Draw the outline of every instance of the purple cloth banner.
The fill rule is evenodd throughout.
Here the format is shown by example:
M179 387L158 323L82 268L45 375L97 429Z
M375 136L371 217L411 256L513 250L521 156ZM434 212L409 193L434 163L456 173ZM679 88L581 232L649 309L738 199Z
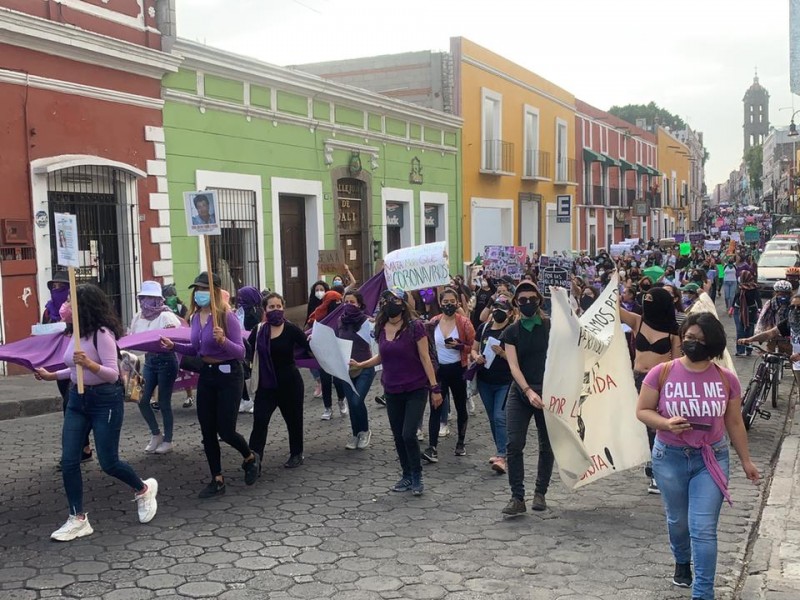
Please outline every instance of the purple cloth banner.
M0 346L0 360L19 365L30 370L42 367L50 371L56 371L65 367L63 359L65 352L72 339L61 333L40 336L34 336L12 343Z

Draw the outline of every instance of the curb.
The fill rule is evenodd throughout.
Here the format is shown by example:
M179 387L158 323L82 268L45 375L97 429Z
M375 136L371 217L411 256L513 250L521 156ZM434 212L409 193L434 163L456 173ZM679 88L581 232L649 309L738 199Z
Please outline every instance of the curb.
M29 417L58 412L62 412L62 399L60 395L52 397L38 398L34 398L17 401L10 401L0 402L0 421Z

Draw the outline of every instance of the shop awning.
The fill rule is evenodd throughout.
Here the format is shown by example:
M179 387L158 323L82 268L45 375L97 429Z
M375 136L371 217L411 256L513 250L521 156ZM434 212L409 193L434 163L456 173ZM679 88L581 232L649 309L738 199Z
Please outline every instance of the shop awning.
M648 171L648 174L655 177L660 177L661 173L656 169L651 167L647 167Z
M649 175L650 173L648 167L645 166L639 163L636 163L635 166L636 171L641 175Z
M625 171L629 171L636 170L636 168L634 164L627 161L623 159L619 159L620 166L621 170Z
M602 154L604 161L607 166L620 167L620 163L619 160L605 154Z
M585 162L605 162L604 156L597 152L588 148L583 148L583 157Z

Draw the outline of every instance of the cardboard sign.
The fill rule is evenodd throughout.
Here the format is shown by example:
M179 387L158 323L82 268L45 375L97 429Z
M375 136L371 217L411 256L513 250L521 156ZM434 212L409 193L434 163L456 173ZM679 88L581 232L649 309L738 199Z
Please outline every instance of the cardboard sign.
M343 272L345 263L344 254L344 250L340 249L335 250L319 250L318 267L319 274L339 274Z
M692 246L691 242L682 242L679 247L680 255L682 256L686 256L690 255Z
M571 286L571 282L573 263L572 259L560 257L541 256L539 264L539 287L545 297L550 297L550 286L559 287L569 291Z
M188 236L213 235L221 235L221 228L219 218L219 207L217 201L217 196L215 191L195 191L184 193L184 197L187 232Z
M79 245L77 219L75 215L64 213L55 213L54 215L57 252L57 264L61 266L79 268L81 255Z
M527 254L526 248L522 246L484 246L483 265L484 276L498 279L506 275L510 276L516 281L520 280L525 271L525 265Z
M396 287L406 291L412 291L450 284L450 275L446 242L435 242L396 250L385 256L384 263L384 273L388 288Z
M645 426L636 418L637 397L627 345L620 323L618 309L618 279L616 274L600 296L579 319L571 310L565 290L556 290L552 296L551 330L543 386L544 413L551 443L563 483L574 490L615 472L633 468L648 460L650 454ZM582 373L584 377L576 377L576 373Z

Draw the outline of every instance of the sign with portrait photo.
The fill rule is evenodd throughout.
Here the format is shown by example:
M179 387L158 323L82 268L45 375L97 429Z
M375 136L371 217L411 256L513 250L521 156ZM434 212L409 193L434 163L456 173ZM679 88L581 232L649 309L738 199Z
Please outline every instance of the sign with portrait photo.
M187 230L187 234L191 236L210 235L221 235L218 207L216 191L193 191L184 193L184 198Z
M78 239L78 234L77 219L75 215L64 213L55 213L54 218L57 254L57 264L61 266L79 268L81 256Z

